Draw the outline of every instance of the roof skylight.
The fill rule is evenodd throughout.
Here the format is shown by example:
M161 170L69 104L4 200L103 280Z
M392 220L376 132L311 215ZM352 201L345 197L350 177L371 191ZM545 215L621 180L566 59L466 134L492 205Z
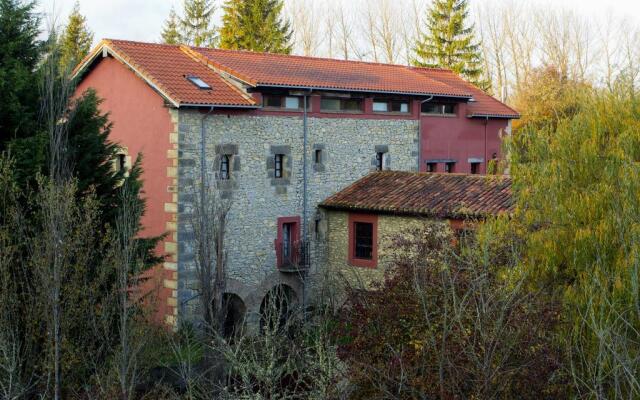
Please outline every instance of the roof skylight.
M200 78L196 76L186 76L186 78L200 89L207 90L211 89L211 86L205 82Z

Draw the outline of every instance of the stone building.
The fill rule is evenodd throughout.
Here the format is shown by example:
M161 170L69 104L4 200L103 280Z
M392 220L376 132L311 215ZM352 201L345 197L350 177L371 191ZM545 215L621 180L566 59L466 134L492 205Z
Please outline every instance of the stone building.
M450 71L371 63L110 40L103 40L75 70L79 81L77 95L92 87L103 100L101 106L113 123L112 140L121 144L124 161L139 153L143 154L144 184L148 207L143 219L146 234L168 234L159 251L167 255L166 262L149 273L150 279L143 290L158 290L157 316L171 325L193 313L198 293L195 274L193 215L199 188L203 182L215 182L222 197L230 203L225 244L228 268L227 291L239 314L246 313L248 320L254 319L269 292L282 287L297 301L309 301L314 276L323 272L323 261L330 252L322 238L325 214L317 206L326 198L373 171L380 170L484 173L490 159L500 157L500 139L510 131L510 119L518 117L515 111L462 80Z
M454 233L471 230L477 222L490 216L509 214L513 211L511 192L511 178L504 176L491 176L460 174L443 174L390 171L383 171L370 174L323 201L319 206L324 214L326 233L324 239L327 250L324 268L351 286L367 288L371 283L383 279L386 268L392 264L396 255L394 242L398 239L437 224L450 228Z

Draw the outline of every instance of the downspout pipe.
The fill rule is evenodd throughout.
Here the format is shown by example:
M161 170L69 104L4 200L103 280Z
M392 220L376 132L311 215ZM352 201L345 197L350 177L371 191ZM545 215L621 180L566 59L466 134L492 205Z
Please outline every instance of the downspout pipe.
M303 245L305 246L305 250L309 250L308 237L308 224L307 220L308 208L308 168L307 164L308 134L308 114L307 110L308 106L308 97L311 93L313 89L308 89L308 92L303 95L303 214L302 219L303 241ZM302 287L302 302L303 320L306 321L306 293L305 276L303 275L302 278L303 282ZM309 254L305 254L305 256L310 262L311 258ZM306 274L304 270L302 274ZM310 265L306 267L310 268Z
M427 98L421 101L420 100L418 111L418 150L417 155L418 153L417 168L418 166L417 172L420 172L421 168L422 152L422 115L421 110L424 103L431 101L435 97L432 95Z

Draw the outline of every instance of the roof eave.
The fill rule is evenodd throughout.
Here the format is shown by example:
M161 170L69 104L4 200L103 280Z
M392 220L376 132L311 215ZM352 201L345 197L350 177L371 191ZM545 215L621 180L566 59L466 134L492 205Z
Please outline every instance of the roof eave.
M521 115L515 114L511 114L513 115L507 114L471 114L466 116L469 118L487 118L508 119L519 119Z

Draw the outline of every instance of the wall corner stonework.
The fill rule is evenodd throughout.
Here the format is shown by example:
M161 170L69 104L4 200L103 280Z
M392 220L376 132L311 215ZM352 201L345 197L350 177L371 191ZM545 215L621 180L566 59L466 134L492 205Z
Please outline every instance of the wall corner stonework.
M169 112L173 128L169 135L170 147L166 153L167 161L166 176L170 182L166 189L168 193L171 193L171 202L164 202L164 209L168 216L165 228L167 235L164 241L164 250L166 254L166 258L163 264L164 274L163 287L169 290L170 294L166 298L166 307L167 311L164 319L166 324L174 328L177 326L178 306L177 296L178 278L177 268L178 262L178 241L177 235L178 213L178 201L177 197L178 185L177 169L178 161L178 144L179 110L170 108Z

